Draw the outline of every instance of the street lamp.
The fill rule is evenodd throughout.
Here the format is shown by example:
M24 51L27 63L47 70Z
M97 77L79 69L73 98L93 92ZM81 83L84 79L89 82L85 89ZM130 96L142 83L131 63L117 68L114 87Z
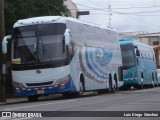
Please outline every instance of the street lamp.
M78 19L80 15L89 15L91 13L88 11L77 11L76 18Z

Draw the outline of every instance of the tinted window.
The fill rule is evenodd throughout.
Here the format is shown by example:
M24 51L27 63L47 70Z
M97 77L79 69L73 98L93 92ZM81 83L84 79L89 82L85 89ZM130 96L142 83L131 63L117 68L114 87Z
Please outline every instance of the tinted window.
M127 45L121 45L121 46L122 57L123 67L129 68L127 67L132 67L136 65L135 58L135 54L133 45L129 45L131 44Z

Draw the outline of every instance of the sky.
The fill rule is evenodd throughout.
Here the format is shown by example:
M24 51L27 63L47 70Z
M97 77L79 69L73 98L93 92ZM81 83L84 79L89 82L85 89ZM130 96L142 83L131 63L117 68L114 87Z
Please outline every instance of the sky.
M80 20L81 19L85 21L100 25L101 26L105 27L109 27L109 20L110 18L110 23L112 28L113 28L119 32L150 32L148 33L160 32L160 0L72 0L72 1L80 11L90 11L90 15L86 15L80 16ZM111 9L109 9L109 4L110 6Z

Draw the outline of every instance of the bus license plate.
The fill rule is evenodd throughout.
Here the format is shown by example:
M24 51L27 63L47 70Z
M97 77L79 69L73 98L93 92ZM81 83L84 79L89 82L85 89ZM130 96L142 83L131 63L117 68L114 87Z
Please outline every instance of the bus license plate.
M38 89L37 94L44 94L44 90L39 90Z

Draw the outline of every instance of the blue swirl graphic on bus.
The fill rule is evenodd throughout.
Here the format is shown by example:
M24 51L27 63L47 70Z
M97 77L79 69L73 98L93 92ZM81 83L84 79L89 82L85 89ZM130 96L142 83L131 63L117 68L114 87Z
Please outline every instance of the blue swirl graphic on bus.
M108 65L110 62L112 58L113 54L113 52L112 51L108 51L105 49L96 49L96 61L99 65L104 66Z

